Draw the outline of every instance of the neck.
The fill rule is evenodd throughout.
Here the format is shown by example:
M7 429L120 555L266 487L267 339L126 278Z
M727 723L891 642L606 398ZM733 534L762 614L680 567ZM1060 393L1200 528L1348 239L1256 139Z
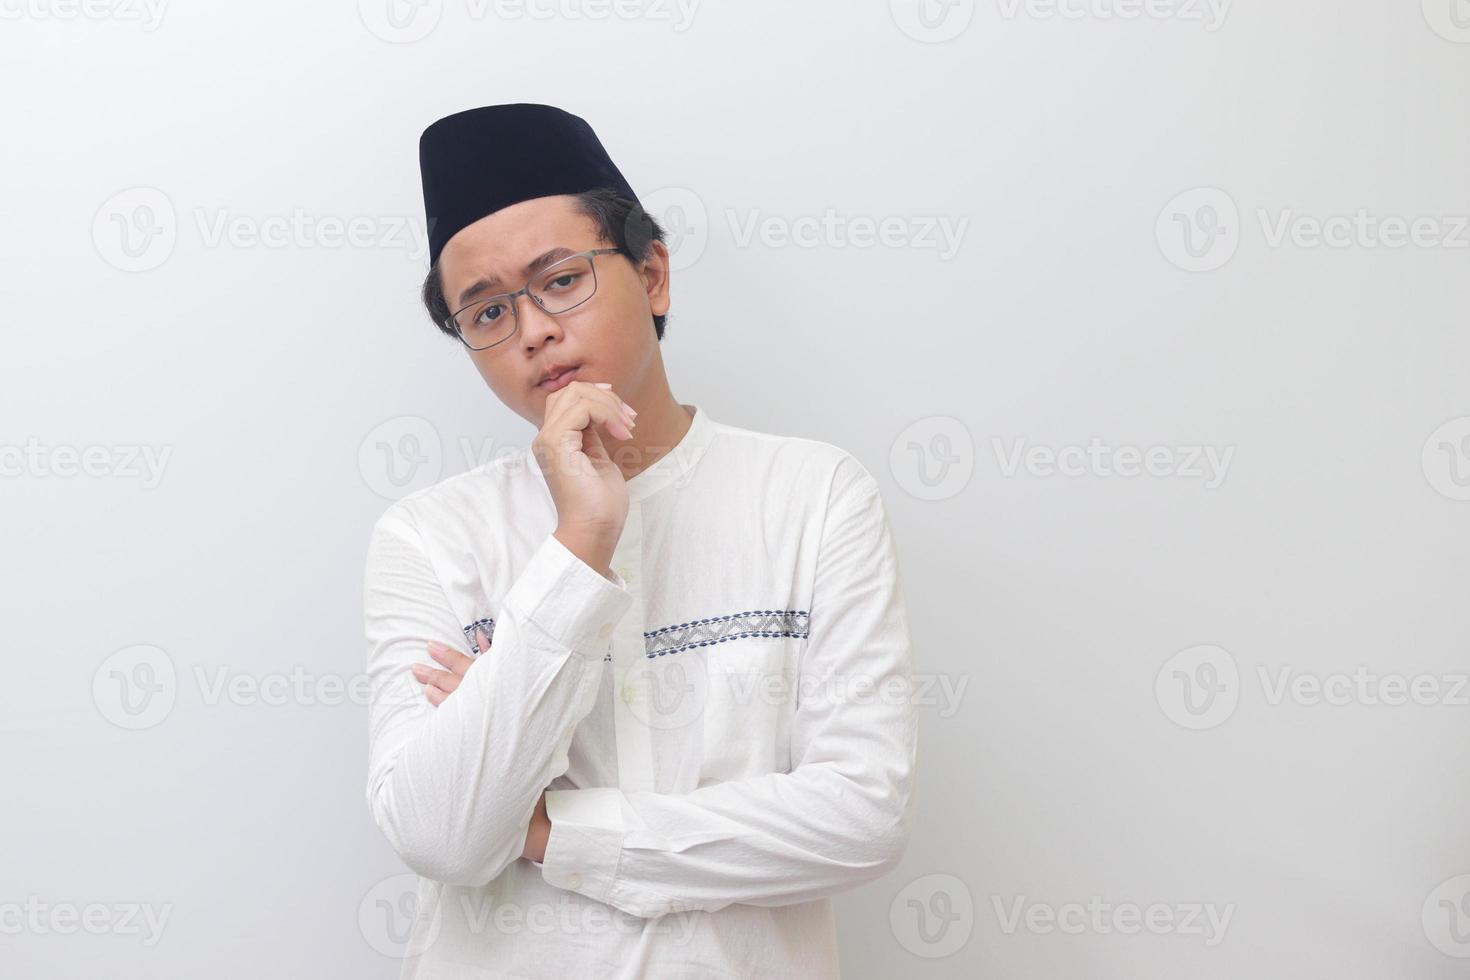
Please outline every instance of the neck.
M664 397L633 406L638 410L637 425L632 431L632 438L627 440L611 440L605 431L599 433L611 458L620 468L625 479L630 479L648 468L678 445L692 424L693 415L667 391Z

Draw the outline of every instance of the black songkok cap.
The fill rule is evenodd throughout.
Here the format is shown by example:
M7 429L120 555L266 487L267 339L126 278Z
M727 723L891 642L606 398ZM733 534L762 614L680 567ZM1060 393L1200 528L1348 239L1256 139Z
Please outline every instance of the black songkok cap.
M449 115L431 124L420 137L419 155L430 250L430 264L436 263L445 244L458 231L493 212L519 202L545 196L571 194L607 187L636 202L637 196L612 161L590 126L583 119L550 105L519 103L475 108Z

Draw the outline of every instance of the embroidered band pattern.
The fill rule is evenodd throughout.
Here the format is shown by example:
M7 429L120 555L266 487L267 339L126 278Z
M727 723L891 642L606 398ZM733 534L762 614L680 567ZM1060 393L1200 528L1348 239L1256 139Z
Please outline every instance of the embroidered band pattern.
M809 635L809 612L802 610L753 610L673 625L645 633L645 657L652 658L745 637L791 637L804 638ZM477 657L490 649L496 622L486 617L462 628L472 654ZM603 657L606 662L612 660L610 652Z
M479 656L489 649L492 641L495 623L493 619L484 618L462 628L473 656ZM604 661L610 662L612 658L610 652L603 657Z
M462 628L467 640L472 654L478 656L489 648L493 635L495 623L493 619L486 618L478 620Z
M651 658L745 637L807 637L809 630L809 612L798 610L753 610L674 625L645 633L645 656Z

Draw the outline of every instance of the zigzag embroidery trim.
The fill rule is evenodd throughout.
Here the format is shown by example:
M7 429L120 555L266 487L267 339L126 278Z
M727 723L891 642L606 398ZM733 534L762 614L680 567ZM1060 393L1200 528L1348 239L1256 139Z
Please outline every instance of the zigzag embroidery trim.
M495 623L493 619L484 618L462 628L472 654L477 656L489 648L493 635Z
M746 637L789 637L804 638L809 635L809 612L801 610L753 610L673 625L645 633L645 657L651 658ZM486 617L462 628L472 655L478 656L490 648L493 637L495 621ZM603 659L611 662L610 651Z
M477 621L463 628L472 656L478 656L488 650L492 641L495 623L493 619L486 618ZM610 652L603 657L605 662L611 662L612 658Z
M746 637L807 637L809 632L809 612L800 610L753 610L674 625L645 633L645 656L651 658Z

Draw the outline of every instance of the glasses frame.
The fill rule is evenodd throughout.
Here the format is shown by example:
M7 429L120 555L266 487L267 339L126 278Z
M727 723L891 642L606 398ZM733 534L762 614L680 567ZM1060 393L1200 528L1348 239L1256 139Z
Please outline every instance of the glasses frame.
M621 247L609 247L592 249L566 256L534 274L523 287L513 292L497 294L472 301L451 314L443 324L471 351L489 350L515 337L519 331L518 297L524 295L550 316L560 316L583 305L596 294L598 284L596 270L595 257L602 254L619 253L632 257L628 249ZM584 299L565 309L552 313L530 290L530 282L563 264L579 258L586 258L592 271L593 290ZM498 300L506 302L512 312L513 328L507 336L492 344L478 348L471 345L463 335L458 324L458 316L466 310Z

